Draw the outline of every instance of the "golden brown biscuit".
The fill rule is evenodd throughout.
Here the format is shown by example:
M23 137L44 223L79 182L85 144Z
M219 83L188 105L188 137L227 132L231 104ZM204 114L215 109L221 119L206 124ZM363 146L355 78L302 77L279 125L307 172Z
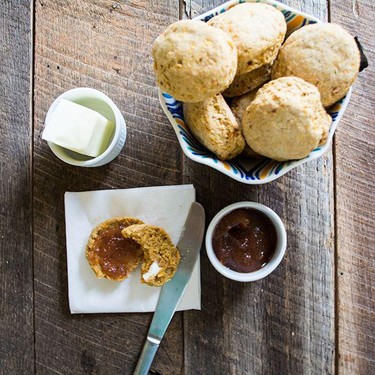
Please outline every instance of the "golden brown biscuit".
M242 118L244 113L248 107L255 97L258 90L253 90L241 96L233 98L230 105L231 110L237 121L237 122L242 130ZM244 149L242 155L246 157L258 158L262 156L256 152L247 144L246 144Z
M184 103L183 107L185 120L189 128L198 141L200 142L211 151L219 158L223 160L228 160L234 158L243 151L245 144L240 128L235 118L228 105L225 101L222 95L218 94L200 103Z
M234 80L231 84L222 94L223 96L228 97L236 97L242 95L259 87L270 80L271 74L271 66L268 64L260 67L247 73L235 76Z
M297 76L318 87L321 95L321 99L324 107L329 107L344 96L356 78L359 70L360 62L360 55L354 38L339 25L327 23L319 23L305 26L291 34L285 42L281 49L272 71L272 79L284 76Z
M321 103L318 89L314 86L299 78L293 77L283 77L268 83L259 89L254 99L244 112L242 125L245 138L250 147L260 154L279 161L298 159L305 157L315 148L326 140L331 121L331 117L326 113Z
M246 109L251 103L254 99L258 91L259 90L253 90L241 96L236 97L232 100L230 104L230 108L236 119L241 128L242 128L242 118L244 113Z
M260 67L266 64L272 64L276 57L280 47L284 39L286 31L286 22L282 12L267 4L253 3L245 3L238 5L208 21L208 24L217 28L224 30L232 39L237 48L238 60L237 75L244 74Z
M144 258L141 271L142 275L141 281L151 286L161 286L173 277L179 264L180 256L178 249L173 244L169 236L164 229L156 226L142 224L138 225L133 225L123 229L122 234L124 238L133 240L139 244L143 250Z
M230 37L223 31L214 29L201 21L183 20L170 25L155 41L153 47L154 70L156 75L157 83L161 89L173 96L178 100L186 102L199 102L225 90L233 80L237 67L237 51Z
M136 224L144 224L141 220L129 217L115 217L101 223L95 227L90 235L86 248L86 257L91 267L99 278L107 278L116 281L121 281L128 277L130 273L134 270L143 258L143 253L141 247L135 241L123 238L121 231L127 227Z

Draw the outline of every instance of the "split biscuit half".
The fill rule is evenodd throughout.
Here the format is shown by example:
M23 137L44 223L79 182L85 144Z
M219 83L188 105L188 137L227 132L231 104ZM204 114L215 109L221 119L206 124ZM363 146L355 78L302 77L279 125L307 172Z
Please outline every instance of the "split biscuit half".
M129 277L130 273L134 271L143 258L143 253L139 244L132 240L124 238L121 233L123 229L136 224L143 224L143 221L130 217L115 217L101 223L94 228L89 237L86 247L86 257L90 265L98 278L105 278L116 281L121 281Z
M142 249L144 257L141 270L142 277L141 281L151 286L161 286L173 277L178 267L180 260L180 255L178 250L173 244L169 236L164 229L153 225L140 224L125 228L122 232L123 238L134 240Z

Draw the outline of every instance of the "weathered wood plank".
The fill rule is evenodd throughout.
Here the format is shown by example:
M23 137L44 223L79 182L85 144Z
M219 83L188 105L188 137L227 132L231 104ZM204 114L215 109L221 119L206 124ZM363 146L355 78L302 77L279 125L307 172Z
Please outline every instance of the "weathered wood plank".
M338 374L375 374L375 256L374 252L375 240L375 216L372 208L375 192L374 176L375 140L373 128L375 124L375 96L374 92L375 80L375 71L373 62L375 58L374 25L375 3L370 0L341 0L331 2L330 11L331 21L340 24L353 34L358 36L365 49L370 65L359 77L354 86L352 100L336 134L335 153L336 175L337 251L338 326Z
M32 131L31 122L32 52L32 1L23 0L16 3L8 0L1 2L0 11L0 156L0 299L0 373L7 374L33 373L34 367L33 299L33 277L31 187L31 143Z
M35 311L37 372L42 373L69 373L108 374L131 373L139 356L151 318L151 314L128 314L71 316L68 309L63 196L64 191L74 191L172 184L181 183L181 156L177 140L160 107L152 71L151 45L155 37L170 23L178 19L178 1L137 2L38 0L36 6L35 75L35 165L34 209L35 223ZM86 86L96 88L108 94L116 103L124 115L127 123L128 137L124 150L111 164L102 167L88 169L71 167L59 161L40 138L45 114L54 98L67 89L79 86ZM152 368L164 374L179 373L183 362L182 315L177 314L163 341Z
M272 275L258 282L244 284L233 282L222 277L211 266L206 256L202 255L202 312L188 312L184 314L185 350L185 374L205 374L208 370L212 374L332 374L334 370L334 266L333 175L332 152L321 158L299 167L273 183L256 187L243 185L201 165L185 160L184 182L193 182L197 189L197 197L205 206L209 219L221 208L236 201L251 200L258 201L271 207L280 215L286 225L288 236L288 247L286 257L280 266ZM284 1L288 4L323 19L327 17L326 1ZM205 11L223 2L219 1L183 1L186 6L181 13L184 17Z

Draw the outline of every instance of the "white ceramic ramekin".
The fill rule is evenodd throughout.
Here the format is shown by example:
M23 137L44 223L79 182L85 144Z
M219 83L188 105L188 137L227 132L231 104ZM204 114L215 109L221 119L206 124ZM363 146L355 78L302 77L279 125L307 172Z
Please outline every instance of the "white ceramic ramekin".
M115 124L115 130L108 147L102 154L94 158L76 153L66 149L51 142L47 142L51 150L58 158L67 163L75 166L86 167L96 167L101 166L110 162L121 152L126 140L126 125L125 120L119 109L109 97L103 93L95 89L89 88L74 88L60 95L52 104L47 113L45 121L46 126L58 103L63 99L69 100L76 103L92 109L99 113Z
M206 235L205 242L207 254L214 268L224 276L230 279L242 282L256 281L265 277L275 270L282 260L284 256L286 248L287 238L285 228L279 216L270 208L260 203L246 201L232 204L219 211L212 220L207 230ZM244 273L234 271L223 265L218 259L214 251L212 244L212 237L215 228L222 218L230 212L239 208L249 208L258 210L266 215L274 225L277 233L277 242L275 251L269 262L262 268L256 271Z

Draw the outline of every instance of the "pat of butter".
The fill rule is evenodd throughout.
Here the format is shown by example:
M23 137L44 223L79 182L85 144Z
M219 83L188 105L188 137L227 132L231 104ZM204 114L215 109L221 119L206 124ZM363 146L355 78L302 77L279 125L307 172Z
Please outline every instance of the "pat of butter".
M52 115L50 120L43 131L42 138L55 144L78 153L93 157L96 157L103 153L107 147L111 136L114 130L114 124L96 111L70 101L62 99L57 105Z
M157 262L153 262L150 267L148 271L144 274L143 273L143 278L145 281L149 281L151 279L155 278L161 269L158 264Z

